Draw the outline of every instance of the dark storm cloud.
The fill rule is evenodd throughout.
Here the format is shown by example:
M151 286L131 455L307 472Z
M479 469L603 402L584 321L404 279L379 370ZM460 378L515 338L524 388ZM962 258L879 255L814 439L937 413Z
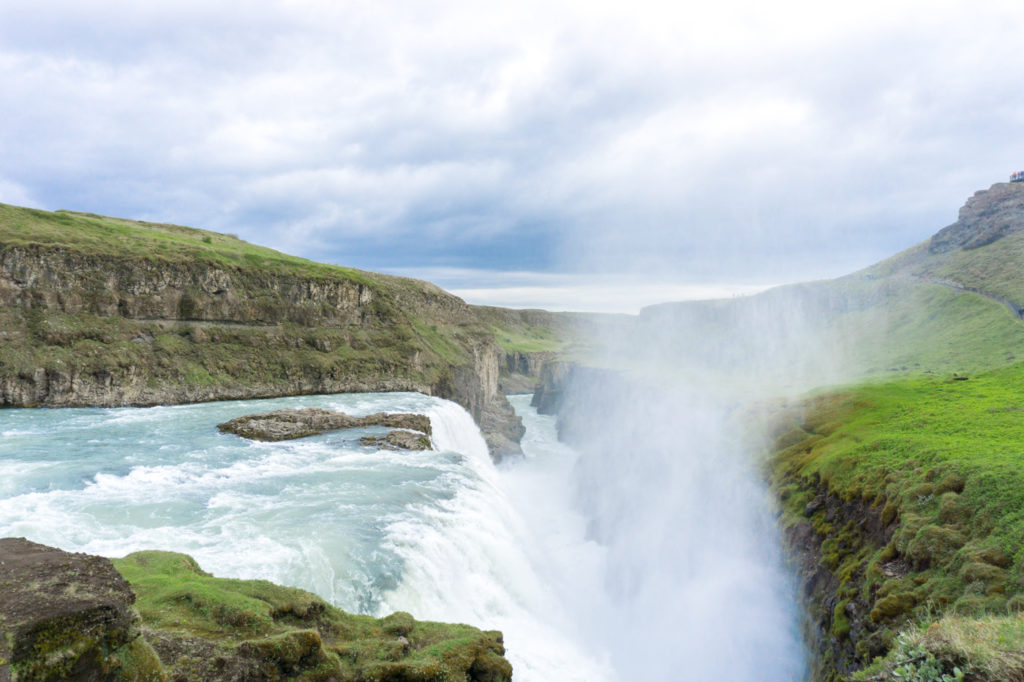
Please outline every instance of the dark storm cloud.
M481 270L661 272L685 283L757 284L842 273L904 248L950 222L965 197L1024 164L1024 66L1015 54L1024 12L1011 3L871 2L833 7L801 2L691 4L518 3L504 8L465 3L346 2L166 3L49 2L0 4L0 201L164 220L236 233L246 239L323 260L379 269L456 267Z

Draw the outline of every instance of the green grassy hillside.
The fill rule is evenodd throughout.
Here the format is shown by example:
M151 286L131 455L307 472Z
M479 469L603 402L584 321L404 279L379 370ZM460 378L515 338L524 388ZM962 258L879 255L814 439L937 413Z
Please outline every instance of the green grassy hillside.
M911 637L942 619L945 627L956 617L959 628L979 628L992 617L1012 615L1008 622L1020 631L1018 613L1024 612L1024 397L1024 362L961 379L913 377L850 387L812 399L781 434L770 467L783 507L782 524L793 537L808 523L821 539L819 564L838 578L832 614L825 614L831 637L843 641L855 630L857 653L865 663L878 653L890 653L876 671L894 670L909 647L921 645ZM935 646L947 674L957 667L976 676L970 679L1019 679L1024 670L1018 655L1012 672L986 673L968 650L957 655ZM1000 648L1000 639L971 646ZM837 500L832 506L823 502L826 495ZM941 638L924 639L926 647ZM971 625L970 618L986 618ZM988 628L995 638L1000 630Z
M67 249L86 255L207 264L223 267L259 267L272 273L296 275L306 277L343 277L369 284L377 283L380 278L358 270L318 263L245 242L234 236L181 226L124 219L62 210L53 212L0 204L0 238L4 246L23 245L43 245Z
M936 237L861 272L834 281L808 285L823 312L816 327L836 341L848 379L861 382L817 392L783 418L768 470L782 505L782 521L805 590L817 656L818 679L904 680L1024 680L1024 420L1024 325L1019 312L1024 299L1024 235L1024 188L997 186L989 193L978 193L961 212L959 220Z
M782 287L748 298L663 305L643 310L635 330L620 337L611 354L616 364L657 380L721 387L726 392L746 391L793 394L817 387L867 379L884 380L897 376L963 374L1006 365L1024 358L1024 324L1003 305L982 295L937 284L898 278L870 278L858 274L834 280Z
M874 280L851 276L819 286L832 290L829 294L860 302L834 314L824 312L821 317L822 334L834 344L837 362L842 363L839 371L850 377L882 376L897 373L928 373L971 372L1007 364L1024 357L1024 326L1001 304L979 295L928 282L915 282L895 278Z

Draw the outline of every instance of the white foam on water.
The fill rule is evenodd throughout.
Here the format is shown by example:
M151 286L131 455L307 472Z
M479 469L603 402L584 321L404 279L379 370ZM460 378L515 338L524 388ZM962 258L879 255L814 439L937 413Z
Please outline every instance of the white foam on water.
M421 618L469 623L502 630L509 660L514 664L516 679L530 682L586 680L596 682L608 678L608 669L575 640L558 595L538 572L537 560L544 554L527 549L536 542L533 531L509 500L507 481L493 466L485 444L470 415L458 406L447 402L430 411L434 439L439 449L449 449L465 454L469 471L463 473L455 497L443 504L412 506L388 523L387 538L394 551L405 560L400 585L383 595L378 614L404 609Z
M530 503L524 490L538 481L520 480L517 504L510 503L509 474L495 469L481 434L466 411L454 403L417 394L331 396L135 409L19 411L19 429L32 444L32 462L15 453L0 461L0 471L22 472L0 491L0 536L19 535L74 551L119 556L145 548L186 552L216 576L263 579L309 589L347 610L384 614L400 608L422 619L466 622L487 629L501 629L519 682L607 679L607 669L581 646L552 580L551 559L535 537L539 518L526 519L519 508ZM283 443L255 443L215 432L214 424L241 414L303 405L329 407L357 415L378 412L420 412L430 415L435 450L419 452L378 451L332 435ZM550 523L552 537L577 550L582 530L569 524ZM61 474L61 487L45 490L29 486L29 479L46 477L46 466Z

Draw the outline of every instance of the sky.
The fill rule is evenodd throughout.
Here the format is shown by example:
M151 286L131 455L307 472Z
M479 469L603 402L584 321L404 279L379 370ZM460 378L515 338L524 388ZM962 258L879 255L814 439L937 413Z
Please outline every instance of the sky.
M953 221L966 198L1024 167L1024 7L1016 2L865 0L854 3L724 0L712 2L573 2L520 0L514 3L303 0L220 2L0 0L0 202L176 223L236 234L244 239L314 260L429 279L475 303L568 310L634 312L642 305L670 300L743 295L774 284L839 276L911 246Z

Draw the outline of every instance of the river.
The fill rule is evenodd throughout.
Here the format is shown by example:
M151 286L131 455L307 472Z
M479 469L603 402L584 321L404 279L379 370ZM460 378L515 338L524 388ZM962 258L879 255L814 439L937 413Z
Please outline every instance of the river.
M535 415L526 395L512 398L527 424L526 457L500 468L493 466L479 431L467 412L452 402L413 393L312 396L143 408L16 409L0 411L0 537L19 536L64 549L115 557L146 548L185 552L218 577L257 578L310 590L345 610L379 616L402 609L420 619L462 622L502 631L517 681L612 679L602 653L587 648L575 621L580 576L596 582L603 552L586 538L584 521L571 509L564 489L577 455L556 440L552 418ZM387 431L378 427L336 432L294 441L261 444L218 432L215 425L239 415L297 406L323 407L359 416L381 411L425 413L431 418L435 451L395 452L360 445L358 437Z
M461 622L504 631L508 657L520 682L671 680L793 680L805 675L795 602L783 568L766 492L753 474L749 459L706 397L688 404L633 396L605 396L615 419L602 422L582 455L558 441L553 417L538 415L525 395L510 398L525 424L524 455L494 466L471 415L455 403L414 393L311 396L142 408L17 409L0 412L0 537L19 536L64 549L115 557L146 548L187 552L206 570L220 577L257 578L310 590L345 610L379 616L403 609L420 619ZM424 413L432 420L434 451L397 452L361 445L358 438L387 431L375 426L276 443L253 442L217 431L216 424L244 414L301 406L335 409L359 416L381 411Z

